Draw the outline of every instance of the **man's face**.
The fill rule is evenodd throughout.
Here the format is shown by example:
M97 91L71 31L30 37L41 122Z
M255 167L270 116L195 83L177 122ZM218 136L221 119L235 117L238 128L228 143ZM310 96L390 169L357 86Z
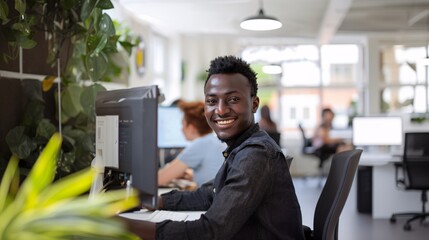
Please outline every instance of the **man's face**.
M236 138L251 125L254 123L254 116L259 104L259 98L255 96L251 98L251 89L249 81L241 74L236 73L234 74L213 74L208 80L204 90L205 96L205 116L210 126L216 133L219 139L226 141Z

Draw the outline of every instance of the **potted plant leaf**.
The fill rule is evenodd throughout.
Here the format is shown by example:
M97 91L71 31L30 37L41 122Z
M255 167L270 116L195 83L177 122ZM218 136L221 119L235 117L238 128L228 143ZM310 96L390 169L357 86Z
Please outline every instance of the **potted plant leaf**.
M60 180L53 182L56 165L56 156L59 152L61 144L61 138L58 134L54 134L38 158L27 178L20 184L18 174L18 160L15 155L10 160L0 186L0 239L94 239L140 239L126 230L122 223L111 217L120 211L135 207L138 203L138 197L134 195L125 196L125 190L118 190L104 193L91 199L82 194L88 191L95 173L89 168L68 176Z

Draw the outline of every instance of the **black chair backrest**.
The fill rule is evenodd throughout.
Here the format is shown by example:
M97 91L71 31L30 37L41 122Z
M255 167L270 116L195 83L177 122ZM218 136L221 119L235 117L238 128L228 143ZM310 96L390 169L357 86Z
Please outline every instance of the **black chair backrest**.
M303 149L307 148L305 147L310 147L312 146L312 142L311 139L306 137L305 131L300 123L299 122L298 126L300 130L303 140Z
M267 132L270 137L280 146L281 146L280 140L281 138L281 133L277 132Z
M338 153L333 156L331 165L327 179L317 203L315 211L313 226L313 234L315 240L336 240L338 236L338 224L340 216L346 201L357 169L362 150L358 149Z
M406 175L405 182L407 189L418 189L420 190L429 189L429 132L406 132L405 135L404 149L403 162L403 166L405 177Z

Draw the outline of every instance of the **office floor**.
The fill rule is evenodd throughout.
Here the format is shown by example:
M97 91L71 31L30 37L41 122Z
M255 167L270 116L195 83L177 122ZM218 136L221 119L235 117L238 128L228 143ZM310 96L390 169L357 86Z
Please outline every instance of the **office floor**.
M412 231L404 231L403 226L405 219L398 219L396 224L391 224L389 219L372 219L371 214L362 214L357 212L356 203L356 187L353 185L340 219L339 232L339 240L401 240L428 239L429 233L429 226L421 225L418 222L412 223ZM315 206L321 191L318 178L294 178L294 182L297 194L301 207L303 218L303 224L312 227L312 224Z

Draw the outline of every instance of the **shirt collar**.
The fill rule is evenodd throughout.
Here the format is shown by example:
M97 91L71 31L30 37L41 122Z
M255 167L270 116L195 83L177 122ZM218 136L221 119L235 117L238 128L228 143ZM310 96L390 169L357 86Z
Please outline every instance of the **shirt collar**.
M226 150L224 152L223 150L223 155L226 159L232 151L241 144L253 134L258 131L259 131L259 127L258 123L256 123L252 125L239 136L234 140L227 142L228 146Z

